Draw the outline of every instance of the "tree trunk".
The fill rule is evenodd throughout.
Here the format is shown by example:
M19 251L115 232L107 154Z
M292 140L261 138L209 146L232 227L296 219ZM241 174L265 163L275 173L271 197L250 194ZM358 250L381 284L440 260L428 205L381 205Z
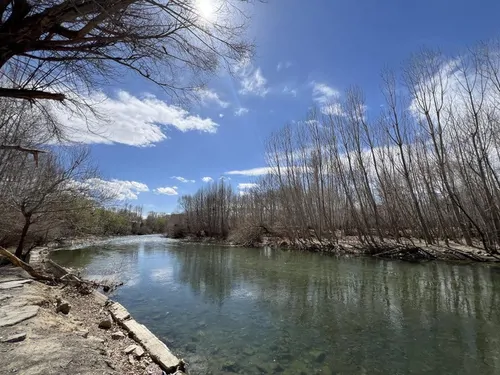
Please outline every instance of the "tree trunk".
M25 240L27 236L31 222L31 215L27 215L29 216L25 216L25 222L22 230L20 239L17 247L15 252L15 256L21 259L22 259L24 244L25 244Z

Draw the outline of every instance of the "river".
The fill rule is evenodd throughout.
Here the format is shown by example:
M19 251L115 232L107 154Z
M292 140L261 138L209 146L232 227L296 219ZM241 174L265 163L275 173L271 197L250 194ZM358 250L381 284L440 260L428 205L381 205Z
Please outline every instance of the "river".
M176 353L190 364L192 374L370 374L500 374L500 268L492 265L435 262L419 264L363 258L334 257L325 255L268 249L250 249L186 244L156 236L118 238L85 248L53 252L51 258L64 266L82 268L82 274L91 278L120 278L126 283L111 296L126 307L137 320L146 325Z

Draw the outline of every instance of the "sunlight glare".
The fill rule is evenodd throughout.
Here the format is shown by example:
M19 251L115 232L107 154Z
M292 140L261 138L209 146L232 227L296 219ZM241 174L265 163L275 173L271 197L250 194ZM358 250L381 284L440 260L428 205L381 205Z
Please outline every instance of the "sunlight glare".
M212 21L215 16L215 0L196 0L196 7L201 17L202 17L207 21Z

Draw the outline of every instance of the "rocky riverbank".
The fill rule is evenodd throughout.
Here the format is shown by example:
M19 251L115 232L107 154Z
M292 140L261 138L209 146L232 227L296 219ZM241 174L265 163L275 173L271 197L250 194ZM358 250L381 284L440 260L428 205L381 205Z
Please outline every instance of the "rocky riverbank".
M24 271L19 268L9 267L1 267L0 275L0 367L5 373L34 374L141 374L159 375L165 373L182 374L183 362L178 359L145 327L136 322L121 305L114 303L98 292L82 293L81 289L64 284L48 285L35 281Z
M500 256L494 255L485 251L478 246L474 247L453 242L429 245L418 240L399 242L388 240L375 246L361 243L357 238L345 238L336 242L322 241L311 239L306 240L302 239L293 240L277 236L265 236L257 236L253 241L242 241L237 238L222 239L218 238L189 236L180 240L183 242L210 245L260 248L267 247L278 248L286 250L292 250L316 252L334 255L359 256L369 256L381 258L415 262L420 261L440 260L447 261L490 262L500 262Z

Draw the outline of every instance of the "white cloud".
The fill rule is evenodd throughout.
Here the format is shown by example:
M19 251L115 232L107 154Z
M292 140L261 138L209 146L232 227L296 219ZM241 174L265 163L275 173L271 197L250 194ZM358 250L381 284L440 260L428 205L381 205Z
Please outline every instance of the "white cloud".
M130 181L114 179L110 180L104 180L97 178L93 178L85 181L84 183L88 188L102 192L106 195L110 195L116 200L134 200L138 199L138 195L142 192L148 192L149 190L148 186L143 183L135 181Z
M297 91L296 89L293 89L287 86L285 86L282 91L284 94L288 94L294 96L292 97L296 97L298 92Z
M249 111L249 109L244 107L241 107L236 110L235 109L234 115L240 117L238 116L242 116L248 113Z
M329 114L342 115L343 113L342 108L339 102L340 96L339 91L332 87L325 84L312 81L313 91L313 100L319 105L321 112L325 114Z
M272 172L273 168L269 167L262 167L258 168L255 168L243 170L237 170L229 171L224 174L228 175L232 175L253 176L259 176L268 174Z
M201 102L204 106L208 106L209 104L214 103L219 106L223 108L226 108L230 106L230 103L222 100L217 93L211 90L207 89L199 89L198 91L197 89L197 94Z
M193 180L190 180L180 176L173 176L170 178L175 179L183 183L194 183L197 181Z
M69 101L65 106L57 103L51 103L51 109L57 121L66 127L65 137L71 141L89 144L96 143L102 143L109 144L118 143L135 146L148 146L162 141L168 138L164 131L170 126L184 132L197 130L202 132L215 133L219 125L211 119L193 115L181 108L167 103L151 95L140 98L123 91L119 91L114 98L101 92L97 92L88 97L75 98L81 102L86 102L91 108L85 106L73 107Z
M224 116L224 114L220 113L219 116L219 118L223 118Z
M266 96L269 91L267 84L267 79L264 77L260 68L255 68L250 61L250 59L243 59L235 68L235 72L240 80L241 87L239 93L243 95L250 95L250 94L263 97Z
M277 65L276 69L278 72L282 70L290 68L293 64L291 63L293 62L287 61L283 62L279 62Z
M173 196L178 195L177 187L175 186L171 187L160 187L153 190L154 193L157 194L164 195L168 195Z
M206 183L212 182L213 180L213 178L209 177L203 177L201 180Z

